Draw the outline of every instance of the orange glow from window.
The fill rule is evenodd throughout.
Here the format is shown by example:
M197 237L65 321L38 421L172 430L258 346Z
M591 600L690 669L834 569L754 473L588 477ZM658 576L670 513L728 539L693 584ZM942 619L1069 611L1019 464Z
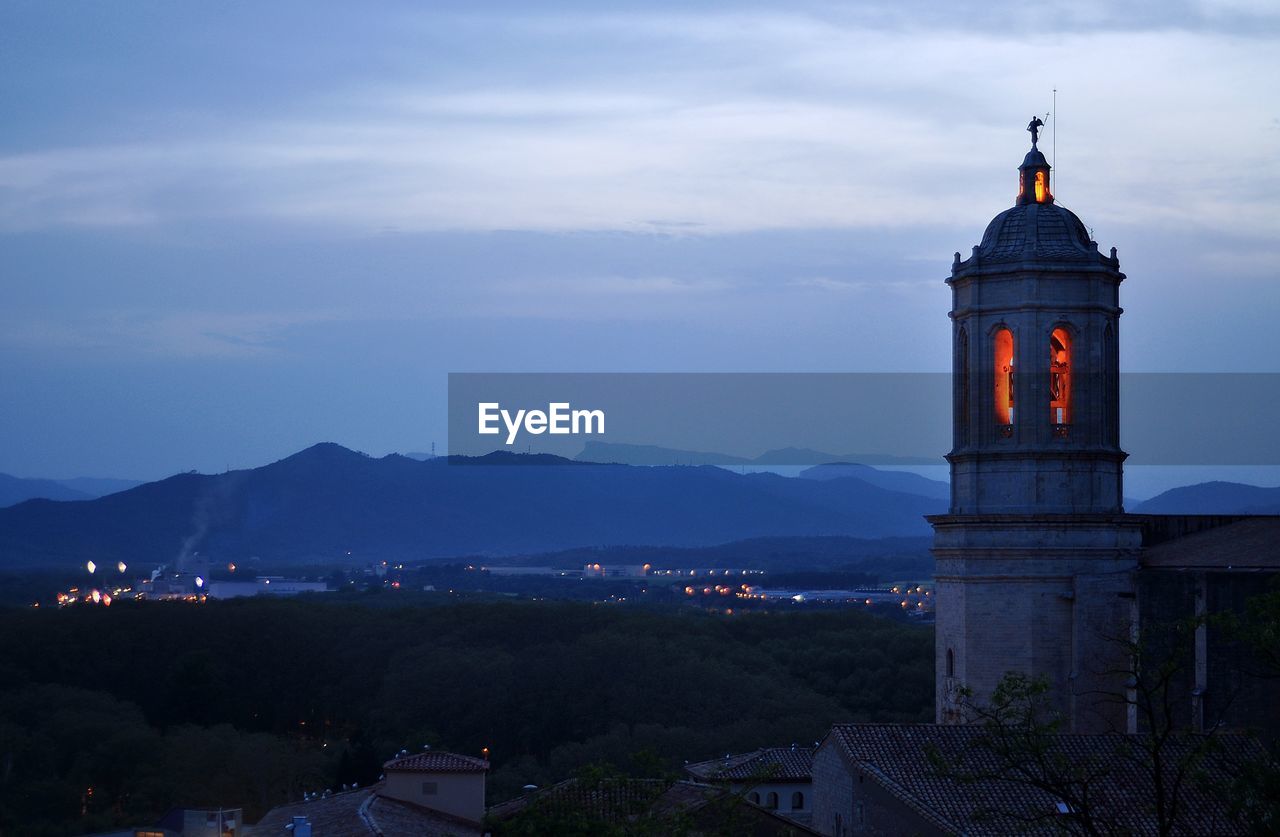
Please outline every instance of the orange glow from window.
M1000 328L995 335L994 387L995 403L995 420L998 425L1013 425L1014 407L1013 370L1014 358L1014 340L1011 331L1006 328Z
M1050 413L1051 423L1057 425L1071 424L1071 337L1066 329L1060 327L1053 330L1050 342Z
M1037 203L1044 203L1049 193L1048 191L1047 176L1044 171L1037 171L1035 177L1035 199Z

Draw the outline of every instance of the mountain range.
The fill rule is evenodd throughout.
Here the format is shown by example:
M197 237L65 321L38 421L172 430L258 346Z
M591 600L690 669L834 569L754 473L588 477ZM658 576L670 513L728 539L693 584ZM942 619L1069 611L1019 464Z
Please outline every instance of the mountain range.
M853 477L887 490L919 495L949 502L950 488L948 483L930 479L910 472L894 471L883 471L864 464L844 462L833 462L808 468L798 474L799 478L825 480Z
M946 511L947 484L915 475L844 462L821 464L790 478L771 473L744 473L709 465L624 465L500 452L477 458L388 455L379 459L324 442L267 466L212 475L186 473L97 497L59 481L19 480L21 490L44 490L50 499L30 499L0 510L0 567L46 567L84 562L171 563L193 556L228 562L255 557L268 564L425 560L464 556L511 556L600 547L705 547L756 538L924 538L931 534L923 515ZM1280 489L1213 482L1171 490L1129 510L1140 513L1280 513Z
M641 465L797 466L836 463L857 463L877 465L937 465L939 460L895 456L880 454L833 454L806 448L789 447L767 451L755 457L746 457L714 452L677 449L648 445L587 441L575 460L590 462Z
M54 500L87 500L124 490L143 484L138 481L118 479L85 477L61 480L22 478L0 473L0 507L10 506L29 499L40 498Z
M1171 489L1145 502L1139 504L1128 510L1135 513L1157 514L1280 514L1280 487L1268 488L1230 482L1215 481Z
M264 467L212 475L186 473L85 502L31 500L0 510L0 565L14 567L84 562L145 564L176 561L196 554L217 561L257 557L265 563L431 559L470 554L523 554L601 545L705 546L764 536L842 536L864 538L929 535L924 515L945 510L944 500L890 490L854 476L801 480L768 473L740 474L715 466L636 466L577 462L550 456L495 453L485 457L417 460L395 454L376 459L326 442Z

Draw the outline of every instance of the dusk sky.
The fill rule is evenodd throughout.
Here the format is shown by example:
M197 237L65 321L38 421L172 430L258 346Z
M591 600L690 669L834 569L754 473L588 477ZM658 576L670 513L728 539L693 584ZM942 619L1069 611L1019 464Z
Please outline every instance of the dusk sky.
M1127 371L1276 371L1280 288L1280 4L1271 2L748 4L722 3L56 3L8 1L0 12L0 472L33 477L106 476L153 479L181 470L257 466L323 440L378 454L444 445L446 376L451 371L944 371L950 368L947 276L954 251L967 255L993 214L1012 205L1030 117L1059 109L1040 145L1055 164L1054 191L1122 261L1122 367Z

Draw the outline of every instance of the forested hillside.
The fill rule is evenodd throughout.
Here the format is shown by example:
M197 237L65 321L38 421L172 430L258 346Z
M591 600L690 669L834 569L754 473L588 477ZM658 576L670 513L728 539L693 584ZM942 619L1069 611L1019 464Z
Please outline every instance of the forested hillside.
M432 745L467 753L491 752L493 799L565 777L588 764L608 763L635 774L678 769L682 762L765 745L812 743L838 720L929 720L933 695L931 630L858 613L718 615L540 602L381 607L375 594L366 601L250 600L206 604L132 603L57 611L17 609L0 612L0 755L0 831L31 833L73 833L144 821L174 804L243 806L254 815L303 791L376 780L381 762L398 749Z

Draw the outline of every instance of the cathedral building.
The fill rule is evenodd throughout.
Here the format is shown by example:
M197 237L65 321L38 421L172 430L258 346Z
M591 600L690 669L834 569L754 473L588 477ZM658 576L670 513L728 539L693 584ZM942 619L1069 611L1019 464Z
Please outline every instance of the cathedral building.
M1048 679L1054 704L1073 733L1132 731L1136 722L1123 699L1131 665L1131 645L1145 620L1204 614L1213 575L1220 590L1232 573L1273 574L1280 565L1280 522L1273 518L1127 515L1123 510L1123 452L1119 435L1119 370L1120 288L1124 278L1115 248L1102 253L1079 218L1054 200L1050 166L1036 145L1034 129L1032 146L1019 167L1015 205L994 217L967 260L956 252L951 271L953 351L953 447L950 453L951 501L948 514L932 516L936 565L936 722L964 723L961 694L982 705L1007 671ZM1212 673L1209 636L1197 644L1197 677L1184 696L1191 720L1201 721ZM1245 524L1256 547L1230 566L1213 557L1240 538Z
M1045 738L1049 764L1091 765L1089 821L1125 833L1156 833L1159 815L1174 823L1175 834L1251 834L1222 788L1266 759L1262 743L1280 738L1280 656L1212 614L1246 614L1249 598L1280 585L1280 516L1127 514L1123 508L1118 339L1122 274L1116 251L1101 252L1079 217L1054 201L1050 166L1036 146L1036 119L1030 149L1019 168L1015 205L995 216L967 260L956 253L951 271L953 351L953 434L950 511L929 518L935 530L936 724L836 724L815 750L811 766L812 828L824 835L999 835L1017 832L1084 832L1078 801L1067 801L1071 783L1054 781L1001 751L974 710L987 704L1000 681L1011 671L1047 681L1049 704L1064 724ZM1178 623L1172 665L1159 666L1160 731L1138 707L1151 657L1146 637ZM1201 749L1197 736L1173 736L1160 747L1163 768L1144 762L1134 736L1171 730L1258 733L1218 737L1218 748ZM1157 780L1170 764L1190 765L1205 783L1189 783L1157 816ZM965 781L941 765L960 765Z

